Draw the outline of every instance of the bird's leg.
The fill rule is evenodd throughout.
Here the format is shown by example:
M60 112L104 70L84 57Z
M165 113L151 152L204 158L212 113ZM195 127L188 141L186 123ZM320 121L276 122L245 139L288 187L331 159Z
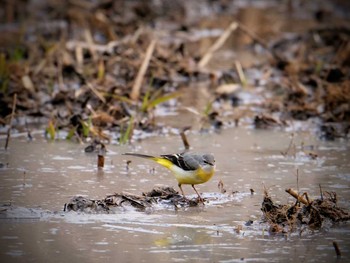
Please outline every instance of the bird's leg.
M186 198L186 197L183 190L180 183L179 185L178 183L178 187L179 187L184 198L185 200Z
M197 194L200 201L204 204L204 201L196 189L192 183L192 188L194 189Z

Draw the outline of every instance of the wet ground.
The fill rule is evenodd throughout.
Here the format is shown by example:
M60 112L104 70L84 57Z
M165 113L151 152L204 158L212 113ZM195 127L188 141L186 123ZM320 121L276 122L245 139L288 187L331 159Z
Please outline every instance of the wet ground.
M139 142L134 146L123 146L109 145L104 169L96 169L96 155L84 153L84 146L64 141L48 142L38 133L34 141L28 142L25 137L12 138L8 151L1 150L0 189L1 197L0 254L3 262L58 262L75 260L101 262L111 261L130 262L181 262L190 260L194 262L257 262L305 261L310 262L347 262L350 258L350 227L345 223L327 226L318 232L305 229L290 234L276 235L269 234L267 225L261 222L261 205L265 186L274 200L284 203L294 203L294 199L284 192L288 188L297 189L297 169L299 192L308 192L310 197L318 197L320 183L323 190L337 192L339 206L349 209L349 198L350 162L348 141L320 141L305 131L294 133L292 150L283 155L291 141L291 132L255 130L247 127L225 129L219 133L187 134L194 152L213 152L217 161L217 172L211 181L197 187L207 201L203 206L176 209L168 206L157 206L145 211L124 207L111 214L88 214L72 212L64 213L63 206L72 196L81 195L98 200L109 194L124 192L138 194L149 191L156 185L172 186L176 189L176 181L166 169L146 160L133 159L127 172L126 162L129 158L119 155L124 152L136 151L148 154L178 152L184 150L179 135L153 137ZM338 260L331 242L338 242L342 257ZM190 186L183 186L184 190L191 199L197 197ZM218 188L221 179L227 192L222 194ZM309 151L318 154L316 159L310 158ZM255 193L251 195L250 189L254 189Z

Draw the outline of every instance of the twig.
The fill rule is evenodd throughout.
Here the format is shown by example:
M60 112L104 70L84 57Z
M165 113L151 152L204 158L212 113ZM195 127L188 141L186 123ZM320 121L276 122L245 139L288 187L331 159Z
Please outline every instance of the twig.
M190 127L185 127L185 129L184 127L180 133L181 138L185 148L187 151L190 147L189 142L188 143L187 137L185 133L186 131L190 129Z
M340 257L341 257L341 252L339 248L338 243L335 241L333 241L333 245L337 256Z
M141 32L139 31L144 28L140 28L132 35L128 35L123 38L119 40L115 40L111 41L104 45L100 44L90 43L88 43L84 41L71 40L66 42L66 48L69 50L75 50L76 48L85 49L91 50L92 48L95 52L104 53L113 53L114 48L122 44L132 43L137 40Z
M86 49L91 50L92 48L95 52L104 53L112 53L114 48L123 43L123 41L112 41L105 45L90 43L85 42L81 41L71 40L66 42L66 48L69 50L74 50L78 48L79 48L82 50Z
M295 198L302 203L306 205L310 204L309 203L304 197L299 195L297 192L292 189L286 189L285 191L291 195Z
M132 161L128 160L126 162L126 170L128 173L129 169L131 162Z
M307 203L310 204L311 203L309 198L307 192L304 192L301 196L306 198Z
M215 42L207 51L203 56L199 62L198 65L200 68L205 67L210 60L214 52L218 50L225 42L234 30L236 30L238 26L238 23L236 22L232 22L229 26L221 35Z
M299 194L299 170L298 168L296 172L297 180L297 191Z
M221 191L219 192L223 194L226 193L226 189L224 187L223 181L220 179L218 183L218 189Z
M83 49L81 45L77 45L75 49L75 55L79 71L80 70L81 70L84 63Z
M247 81L245 76L243 70L241 63L239 61L235 61L235 66L241 82L242 86L246 87L245 86L247 85Z
M31 132L28 126L27 120L25 120L25 126L27 133L27 138L31 141L33 138L31 134Z
M269 51L274 58L279 61L285 61L285 59L283 59L275 52L268 47L268 46L263 39L262 39L254 32L249 30L247 27L240 23L239 25L238 25L241 30L249 36L255 41L258 43L264 48Z
M323 193L322 189L321 184L319 184L320 191L320 195L322 202L323 200Z
M266 187L264 183L263 182L264 196L264 197L268 197L268 192Z
M135 101L138 100L143 79L146 72L151 58L156 44L156 40L152 40L148 47L143 61L139 70L133 86L132 89L131 96L130 94L131 99Z
M106 103L106 101L102 94L89 82L86 82L87 87L90 88L91 91L104 103Z
M104 166L105 157L104 157L106 153L106 149L105 145L101 143L101 147L98 153L98 155L97 164L98 168L103 168Z
M240 29L241 30L255 41L265 48L265 49L269 50L269 48L268 46L263 39L259 37L256 33L250 30L244 25L241 23L238 25Z
M94 117L98 114L96 112L89 103L86 105L86 108L91 112L93 117Z
M287 148L285 152L281 152L281 154L285 157L287 156L293 144L294 138L294 133L291 134L291 139Z
M9 128L8 128L6 141L5 146L5 150L7 150L10 138L12 125L13 120L16 108L17 95L15 92L13 99L12 110L9 124Z

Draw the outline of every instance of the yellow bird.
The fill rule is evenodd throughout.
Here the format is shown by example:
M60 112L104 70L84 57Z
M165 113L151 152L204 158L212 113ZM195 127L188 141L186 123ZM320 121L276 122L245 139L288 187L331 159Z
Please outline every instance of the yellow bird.
M167 168L173 172L177 181L182 194L185 198L185 195L182 188L182 184L190 184L198 195L199 199L203 202L203 200L200 195L197 191L194 185L204 183L211 179L214 174L215 170L215 160L213 154L192 154L185 152L186 153L175 154L171 154L156 156L147 155L135 153L126 153L123 155L129 155L149 159L154 161L163 166Z

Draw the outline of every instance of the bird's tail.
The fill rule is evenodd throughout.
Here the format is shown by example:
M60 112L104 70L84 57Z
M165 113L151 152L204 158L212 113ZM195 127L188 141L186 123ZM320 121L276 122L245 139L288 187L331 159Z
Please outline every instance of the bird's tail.
M173 166L173 163L169 160L161 156L160 157L148 155L135 153L125 153L122 155L126 155L138 157L152 160L165 167L169 169Z
M154 156L149 155L134 153L123 153L122 155L136 156L137 157L149 159L155 160L157 158Z

